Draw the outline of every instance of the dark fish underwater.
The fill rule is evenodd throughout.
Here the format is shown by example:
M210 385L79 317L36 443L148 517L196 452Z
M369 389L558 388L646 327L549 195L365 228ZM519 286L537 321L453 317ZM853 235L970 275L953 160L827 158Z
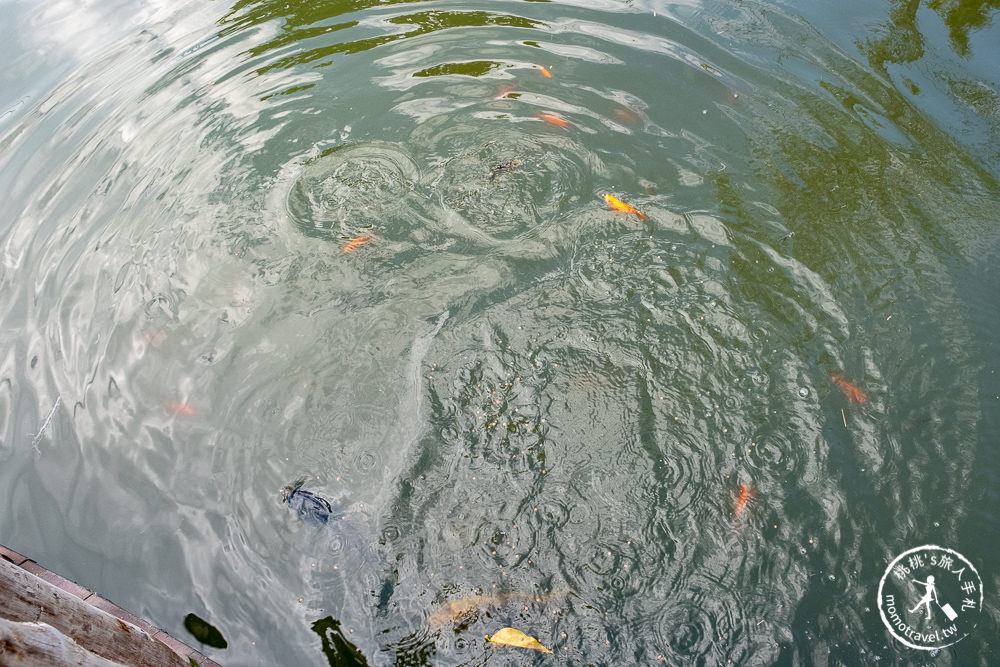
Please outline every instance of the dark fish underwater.
M310 491L302 488L304 481L298 481L293 484L285 487L281 491L284 501L290 505L303 519L317 523L327 524L333 513L333 508L329 501Z
M353 523L334 509L333 505L323 497L312 491L302 488L305 481L299 480L281 490L282 499L304 520L322 527L331 551L345 557L351 563L346 569L357 573L365 577L379 577L385 570L384 564L371 541L365 538ZM390 598L393 592L398 574L394 571L384 575L379 586L377 578L370 581L378 589L371 592L378 601L377 606L379 613L385 613Z
M521 164L521 160L517 159L513 159L493 167L490 171L490 181L512 170Z

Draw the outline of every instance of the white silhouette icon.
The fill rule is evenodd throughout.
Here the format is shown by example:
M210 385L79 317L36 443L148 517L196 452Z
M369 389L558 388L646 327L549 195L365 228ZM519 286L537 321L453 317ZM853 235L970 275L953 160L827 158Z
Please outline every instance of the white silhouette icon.
M908 613L913 613L922 606L926 606L926 620L931 620L931 601L939 604L936 589L934 582L936 578L932 575L928 575L926 583L912 579L913 583L926 586L925 591L923 595L916 605Z

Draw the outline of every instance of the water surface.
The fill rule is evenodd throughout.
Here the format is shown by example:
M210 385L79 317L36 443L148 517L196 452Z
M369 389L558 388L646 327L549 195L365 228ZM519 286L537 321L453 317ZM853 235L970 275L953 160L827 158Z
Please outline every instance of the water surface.
M1 4L0 183L9 217L0 230L0 541L184 638L183 618L193 612L222 631L229 648L205 651L224 664L327 664L348 641L371 664L472 664L553 659L489 647L482 638L507 625L526 631L571 664L995 663L1000 401L998 326L1000 79L996 3L564 2L313 2L161 3L124 0L113 5ZM905 648L888 634L876 610L878 581L896 554L928 542L951 547L978 565L987 603L970 637L934 655ZM339 512L335 528L300 520L278 491L301 478ZM614 212L603 199L610 192L646 216ZM853 401L830 373L864 393Z

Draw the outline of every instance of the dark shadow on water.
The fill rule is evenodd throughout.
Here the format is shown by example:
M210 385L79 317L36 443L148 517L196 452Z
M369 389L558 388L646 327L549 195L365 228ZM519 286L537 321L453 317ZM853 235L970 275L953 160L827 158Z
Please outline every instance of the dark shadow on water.
M358 648L345 637L339 621L330 616L315 621L310 628L321 637L321 649L331 667L367 666L368 662Z
M220 631L214 626L193 613L189 613L184 619L184 626L191 635L201 643L212 648L223 649L227 648L228 644Z

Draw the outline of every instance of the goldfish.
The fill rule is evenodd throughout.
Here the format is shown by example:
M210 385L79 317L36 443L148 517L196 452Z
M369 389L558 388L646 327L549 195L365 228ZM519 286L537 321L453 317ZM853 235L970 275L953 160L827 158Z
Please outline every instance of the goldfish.
M647 220L648 217L633 207L623 202L610 194L605 194L604 196L611 208L626 213L633 213L643 220Z
M735 503L734 517L739 517L745 508L749 499L750 493L750 488L744 484L740 486L740 492Z
M565 119L553 114L539 112L535 114L536 117L544 121L561 128L568 128L569 124Z
M829 375L849 400L863 405L867 400L867 396L865 392L858 387L843 378L840 372L836 371L829 371Z
M617 119L630 125L635 125L638 120L636 114L624 109L619 108L614 110L613 114Z
M552 75L548 69L543 66L539 66L539 68L542 74L547 78L551 78L553 76Z
M176 414L191 416L195 414L195 409L185 403L168 402L164 405L168 410Z
M373 235L363 235L353 239L343 248L343 252L349 252L359 247L364 244L369 242L373 239Z

